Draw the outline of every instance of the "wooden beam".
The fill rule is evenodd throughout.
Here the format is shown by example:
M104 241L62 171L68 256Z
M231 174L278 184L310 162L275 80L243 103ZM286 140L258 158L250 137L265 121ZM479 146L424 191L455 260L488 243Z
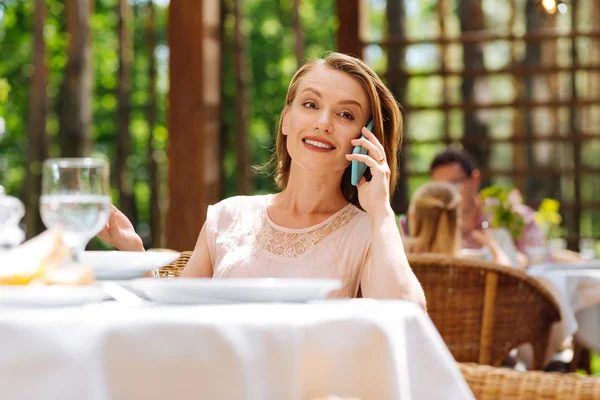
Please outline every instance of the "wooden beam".
M360 17L361 13L361 0L336 0L336 12L338 19L337 46L337 51L355 56L362 59L363 46L360 35L360 31L361 21Z
M220 126L220 59L221 55L220 26L220 0L179 0L170 3L169 9L167 35L170 50L169 67L170 88L168 98L167 122L169 134L168 158L169 162L169 204L166 227L166 246L178 250L192 250L206 217L207 206L220 200L221 185Z
M381 40L372 40L364 41L364 45L378 45L385 48L397 46L404 46L426 44L439 44L474 43L500 41L506 41L510 42L522 40L523 41L544 41L571 38L600 38L600 29L596 28L583 30L573 29L567 32L553 28L551 29L538 29L530 31L522 35L508 34L492 32L485 30L477 30L465 32L458 36L434 37L418 39L411 39L404 37L395 37L389 36ZM345 4L344 0L338 0L338 4L341 3ZM571 15L572 10L568 11Z

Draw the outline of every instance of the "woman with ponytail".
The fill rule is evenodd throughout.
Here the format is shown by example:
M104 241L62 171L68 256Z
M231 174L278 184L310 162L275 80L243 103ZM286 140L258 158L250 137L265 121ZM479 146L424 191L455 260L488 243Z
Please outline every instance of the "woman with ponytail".
M408 253L438 253L459 256L462 245L462 211L460 194L453 184L442 182L429 182L420 187L414 194L409 205L408 224L410 237L405 239L405 243ZM489 230L478 230L473 233L473 238L479 242L481 246L488 246L495 262L505 265L511 265L510 259L500 248Z

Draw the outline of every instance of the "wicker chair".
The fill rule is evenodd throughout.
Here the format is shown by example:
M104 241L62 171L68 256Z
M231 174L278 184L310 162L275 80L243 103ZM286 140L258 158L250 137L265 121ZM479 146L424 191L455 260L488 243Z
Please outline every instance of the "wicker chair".
M183 251L178 259L174 261L170 264L166 266L159 269L159 276L162 278L171 278L178 277L185 266L189 260L193 252L191 251Z
M552 297L537 281L518 270L483 261L454 258L442 255L424 254L409 255L409 263L424 289L427 301L428 313L456 360L460 362L473 362L497 366L506 358L510 350L524 343L531 343L534 351L533 369L542 369L549 338L551 325L560 320L559 308Z
M459 367L477 400L527 400L531 399L550 400L577 400L600 399L600 378L571 374L553 373L534 371L521 372L504 368L499 368L469 363L460 363Z

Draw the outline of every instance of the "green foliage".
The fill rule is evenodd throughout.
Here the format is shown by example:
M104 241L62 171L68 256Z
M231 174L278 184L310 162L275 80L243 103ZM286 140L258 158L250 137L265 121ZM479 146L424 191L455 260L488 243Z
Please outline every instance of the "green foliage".
M247 0L242 2L247 19L245 28L252 81L249 96L250 114L249 129L251 157L254 164L264 164L272 153L278 118L284 106L287 86L297 66L291 20L293 0ZM1 0L0 5L0 115L6 131L0 137L0 182L10 194L21 196L25 173L26 136L33 43L33 1ZM116 0L95 0L95 8L90 20L94 80L93 109L93 154L103 154L115 161L117 108L118 50ZM147 0L130 0L134 10L134 59L132 79L131 112L132 151L128 163L134 177L134 190L139 217L137 227L143 229L149 223L148 140L150 133L147 116L149 55L147 45L146 21L148 17ZM453 109L446 118L441 111L410 112L407 117L405 133L410 136L412 143L405 151L406 165L413 175L409 179L410 193L427 179L414 173L426 174L430 161L444 144L430 141L441 139L447 127L452 140L459 140L463 133L463 113ZM47 122L50 156L59 156L57 111L60 101L64 67L67 62L64 0L46 0L48 11L44 29L47 55L49 111ZM233 24L230 0L224 0L226 15L223 31L223 87L222 96L224 196L235 195L235 142L234 101L236 89L232 68L232 44ZM322 56L335 48L337 24L334 0L302 0L300 14L304 35L304 60ZM162 189L165 193L167 162L165 151L168 139L166 116L168 81L168 51L166 40L166 7L157 5L158 48L153 56L158 65L158 110L153 143L161 163ZM412 38L437 35L439 22L435 13L436 0L406 1L408 35ZM407 105L440 105L443 89L440 76L412 78L407 85ZM431 70L441 63L441 49L432 45L416 45L407 47L406 68L414 72ZM378 39L386 36L385 0L369 0L368 39ZM511 132L514 116L512 112L489 111L490 135L498 137ZM512 99L515 94L507 76L490 77L487 88L493 101ZM366 48L366 60L381 74L388 67L384 49L373 45ZM511 55L499 48L485 46L485 66L500 66ZM599 231L598 214L583 213L581 224L581 232L593 237ZM461 46L448 46L447 51L447 68L462 69ZM255 193L275 191L272 176L255 175ZM491 150L496 166L504 166L513 156L512 147L501 151L499 144ZM582 182L583 201L593 201L599 185L591 176ZM446 84L450 103L460 102L460 80L452 79ZM598 162L595 144L583 148L582 160L586 165L595 166ZM448 18L446 28L453 34L460 33L456 15ZM487 24L497 25L499 17L485 8ZM495 178L494 182L511 185L512 178ZM499 3L493 7L506 15L507 6ZM455 10L457 2L453 1L447 6Z
M0 137L0 183L8 194L21 196L24 176L25 176L24 159L26 144L25 138L28 109L28 91L30 75L32 71L30 63L32 58L32 25L33 7L31 2L13 0L4 2L4 7L0 9L0 77L6 81L10 87L10 96L4 101L0 101L0 111L4 120L4 132Z
M28 105L33 53L33 2L17 0L6 0L0 10L0 84L0 115L5 118L6 130L4 135L0 134L0 182L10 194L21 196L24 183ZM94 12L90 19L90 39L92 45L93 85L93 154L102 154L114 161L115 155L117 109L116 90L118 73L117 4L116 0L96 0ZM147 1L136 0L131 2L134 8L134 59L132 79L131 112L132 151L128 164L135 179L136 201L141 218L136 225L143 228L149 221L148 155L147 94L149 89L148 72L149 60L146 29L147 13ZM46 47L46 63L49 73L48 92L49 104L47 120L47 131L49 135L49 157L61 156L57 138L59 128L57 111L61 100L61 89L64 67L67 61L67 36L65 32L65 5L63 0L46 0L47 14L44 29L44 36ZM166 92L167 88L166 25L166 7L156 6L158 37L158 49L155 55L159 72L157 126L153 129L156 136L154 143L159 159L165 160L166 135ZM94 241L90 247L99 247Z
M289 83L297 68L297 62L294 52L294 38L291 26L293 0L249 0L242 2L247 18L246 24L249 65L251 69L250 117L249 128L251 156L254 164L261 165L267 162L275 145L274 140L279 116L285 105L285 97ZM224 49L223 105L225 140L224 168L225 172L225 197L235 195L235 134L234 111L236 88L233 74L232 59L233 47L232 42L234 21L232 15L228 14L224 25ZM337 26L334 1L303 0L300 12L301 22L304 29L305 49L305 60L323 56L325 52L335 50L335 33ZM272 177L258 173L255 177L255 189L256 193L271 192L275 189Z
M597 352L592 352L591 359L591 366L592 374L595 376L600 376L600 356Z
M508 190L501 186L494 185L486 188L481 191L481 196L484 200L485 204L485 212L491 216L491 226L495 228L505 227L510 233L514 240L518 240L521 236L524 226L524 219L519 213L514 210L515 202L511 197L512 188Z
M2 105L7 102L8 98L8 95L10 91L10 86L7 81L6 79L0 79L0 105Z
M255 164L264 164L271 154L279 114L284 106L287 86L297 66L292 28L291 28L293 0L248 0L243 3L246 11L249 58L252 79L249 100L251 108L249 126L252 159ZM25 157L29 91L33 54L33 3L19 0L5 0L0 11L0 112L6 120L6 134L0 137L0 183L6 187L8 193L21 196L25 174ZM118 74L117 0L96 0L94 12L89 21L94 83L93 104L93 154L106 156L114 161L116 157L117 103L116 93ZM130 1L133 7L134 59L130 100L131 116L132 151L127 161L134 177L134 191L138 215L137 227L140 232L147 232L150 215L150 191L148 183L148 139L150 132L147 116L149 82L148 71L150 60L147 41L147 0ZM47 16L44 29L47 56L46 61L49 73L47 130L50 138L49 153L51 157L61 156L58 141L58 115L68 39L65 30L65 4L63 0L46 0ZM224 28L223 118L225 182L224 195L229 196L235 194L235 151L234 98L236 90L232 72L232 43L233 21L228 14ZM300 12L301 19L305 32L305 59L323 56L326 51L335 50L335 33L337 26L334 1L304 0ZM166 148L168 137L166 126L166 99L168 87L168 51L166 40L166 7L155 5L157 14L158 47L153 57L157 63L158 77L157 125L153 129L155 153L161 162L162 183L166 186ZM275 190L271 176L256 176L255 187L256 193ZM101 247L101 243L93 241L90 246L96 248ZM7 98L8 87L12 90Z

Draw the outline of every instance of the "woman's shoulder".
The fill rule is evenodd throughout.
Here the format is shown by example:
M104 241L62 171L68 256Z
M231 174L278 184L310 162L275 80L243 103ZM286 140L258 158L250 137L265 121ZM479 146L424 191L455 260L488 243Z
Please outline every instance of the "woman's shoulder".
M226 208L237 207L247 205L265 204L264 203L269 195L238 195L236 196L229 197L220 201L213 205L222 208Z
M258 215L263 210L267 195L244 196L240 195L227 198L209 206L207 212L207 221L208 225L222 227L230 225L239 221L250 221L252 216Z
M362 225L366 225L370 226L370 222L369 218L368 213L353 204L349 206L353 209L354 219L358 224Z
M372 234L371 223L368 214L360 208L349 204L347 213L350 217L346 224L340 227L339 232L332 240L339 242L333 245L337 250L348 254L348 256L363 260L366 253L371 244L372 238Z
M242 217L247 217L251 215L254 215L263 209L261 206L265 204L267 195L257 195L251 196L239 195L226 198L208 207L208 217L216 218L222 220L232 219L236 220Z
M349 205L348 215L350 213L350 220L345 225L350 233L351 232L354 237L360 237L364 239L369 239L371 235L371 225L369 217L367 213L358 207L354 205Z

